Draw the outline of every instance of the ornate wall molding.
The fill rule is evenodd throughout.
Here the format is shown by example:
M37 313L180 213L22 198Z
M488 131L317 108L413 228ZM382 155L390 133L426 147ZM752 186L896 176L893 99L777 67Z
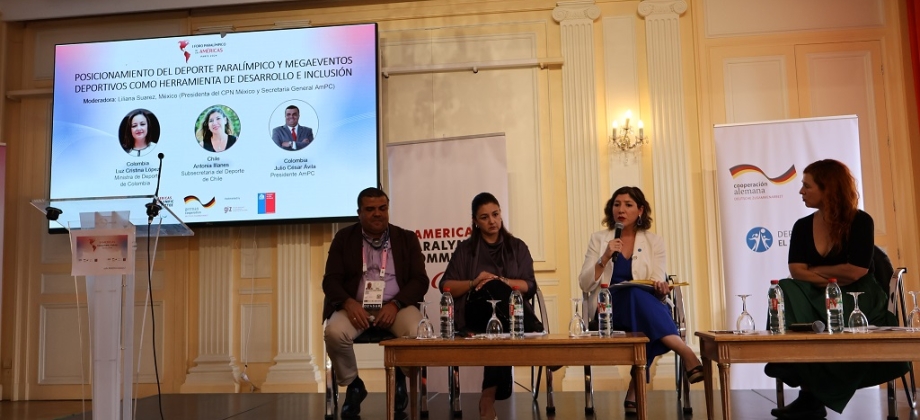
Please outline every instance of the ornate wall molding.
M682 73L680 29L679 18L687 9L685 0L646 0L639 4L639 14L646 19L646 31L651 117L653 175L657 231L662 232L667 248L667 267L669 274L677 274L688 279L694 271L689 245L693 242L692 229L693 221L690 187L690 163L687 149L688 133L684 111L685 101Z
M592 232L600 228L598 223L601 205L599 198L599 149L596 122L597 117L595 75L594 20L600 17L600 11L593 1L566 1L558 3L551 16L560 24L562 53L565 64L562 69L563 83L563 107L568 221L570 294L574 297L582 294L577 280L584 254L584 249ZM567 369L566 378L579 378L581 367ZM577 386L578 380L563 381L563 389Z
M277 258L278 274L277 282L278 352L274 359L275 365L270 367L266 380L262 387L263 392L316 392L320 383L321 375L310 349L312 348L311 338L321 336L322 324L314 318L317 311L309 311L310 293L310 225L283 225L278 227L278 254Z
M557 6L552 13L554 20L560 23L564 21L571 20L586 19L592 22L600 17L600 9L595 5L593 0L586 1L567 1L557 2Z
M196 366L189 369L186 381L180 388L180 393L215 393L238 392L239 386L236 380L240 373L231 349L234 331L234 292L235 266L232 255L233 240L230 228L207 228L196 232L200 239L199 246L199 277L198 352L198 356L195 360Z
M638 11L639 15L645 18L654 15L663 15L663 17L668 18L674 15L679 16L686 12L688 8L687 4L685 0L647 0L640 3L638 7Z

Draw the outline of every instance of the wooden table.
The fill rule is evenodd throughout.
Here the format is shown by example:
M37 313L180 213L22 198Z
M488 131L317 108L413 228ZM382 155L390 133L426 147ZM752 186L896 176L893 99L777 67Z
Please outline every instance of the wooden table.
M897 331L878 331L860 334L848 333L831 334L827 333L793 332L777 335L764 331L758 331L752 334L741 335L719 332L697 332L696 336L700 339L700 349L705 375L705 393L708 419L713 420L713 384L711 361L718 364L721 389L723 420L731 419L730 385L730 367L732 363L751 363L780 362L789 363L818 362L909 361L916 358L920 347L920 333Z
M639 420L646 420L646 345L649 341L642 333L628 333L609 338L589 337L570 338L566 335L548 335L518 339L505 339L489 340L485 339L423 340L404 338L383 341L379 344L384 347L384 362L387 374L387 420L393 420L395 407L395 367L410 367L410 415L413 420L418 419L417 375L413 373L420 367L429 366L542 366L619 365L632 365L636 391L637 412Z

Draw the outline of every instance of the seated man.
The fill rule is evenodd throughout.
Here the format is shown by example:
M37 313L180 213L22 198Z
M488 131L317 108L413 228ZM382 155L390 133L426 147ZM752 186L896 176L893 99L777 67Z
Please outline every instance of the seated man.
M421 315L416 303L423 300L429 286L429 282L419 241L414 232L389 224L388 213L389 196L377 188L368 188L360 192L357 200L359 223L337 231L330 247L323 280L324 301L323 316L327 320L324 337L327 350L336 373L338 385L347 386L346 396L342 409L342 417L356 417L360 412L360 404L368 394L363 382L358 375L352 340L371 326L388 330L398 337L414 337ZM398 373L396 407L398 412L404 410L408 402L404 376Z

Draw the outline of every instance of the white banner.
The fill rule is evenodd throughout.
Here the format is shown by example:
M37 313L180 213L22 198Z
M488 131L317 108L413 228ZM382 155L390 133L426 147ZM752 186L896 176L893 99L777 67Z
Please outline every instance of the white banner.
M770 280L788 277L788 249L792 228L796 220L813 212L803 204L799 191L802 183L802 172L807 165L820 159L835 159L847 165L861 187L861 170L857 116L842 116L714 126L720 211L723 267L726 301L725 325L714 327L729 330L736 329L736 320L742 311L742 300L737 295L747 294L747 310L753 317L757 330L766 329L767 309L767 292ZM776 381L764 375L762 364L733 365L732 389L773 389Z
M433 282L426 296L428 316L437 333L439 331L438 306L440 298L437 285L457 244L471 234L472 217L470 205L474 196L481 192L491 192L503 206L504 226L510 229L508 214L508 178L504 134L485 135L438 139L387 145L391 223L415 231L419 237L426 260L426 269ZM481 388L481 368L461 368L461 392L479 392ZM428 390L435 392L447 392L447 368L429 369Z

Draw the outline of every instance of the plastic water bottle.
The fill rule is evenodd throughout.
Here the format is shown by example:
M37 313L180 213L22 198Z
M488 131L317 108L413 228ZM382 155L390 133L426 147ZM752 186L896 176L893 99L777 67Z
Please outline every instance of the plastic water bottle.
M842 292L835 278L828 279L828 284L826 288L826 294L827 324L830 333L839 333L843 332L844 328L843 311Z
M509 303L510 327L510 333L512 338L524 338L524 300L522 295L517 286L514 286L511 294Z
M454 302L449 288L445 288L440 300L440 330L441 338L448 339L453 339L454 335Z
M784 299L782 290L779 285L779 280L771 280L771 285L768 291L769 325L770 332L774 334L782 334L786 333Z
M599 336L604 337L610 337L612 334L612 297L607 284L601 284L601 290L598 295L597 300L598 326L599 332Z

